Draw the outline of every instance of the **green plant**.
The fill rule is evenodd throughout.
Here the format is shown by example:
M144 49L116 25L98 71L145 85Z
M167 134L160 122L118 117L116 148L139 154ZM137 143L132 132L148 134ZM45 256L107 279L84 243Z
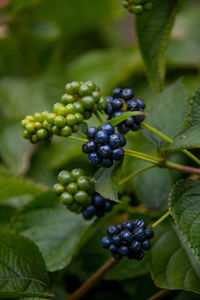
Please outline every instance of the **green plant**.
M0 74L0 103L2 107L0 125L0 229L1 240L0 255L0 299L37 299L76 300L86 296L88 300L114 297L118 299L160 299L169 293L170 299L198 299L200 291L199 210L200 146L199 129L200 115L199 38L192 32L199 31L199 5L194 1L123 1L123 5L134 14L135 26L139 47L115 47L119 40L111 28L103 27L102 18L114 19L120 10L116 3L106 0L98 3L88 0L83 4L81 0L75 5L71 1L54 3L45 1L12 2L3 4L4 25L8 26L11 35L1 41L2 65L10 66L4 70L6 77ZM9 56L9 51L4 50L4 43L17 45L19 52L16 58ZM21 123L25 140L20 138L19 121L27 114ZM66 76L68 80L63 96L58 101ZM14 71L11 67L11 57L15 62L19 69ZM186 29L183 20L191 19L191 30L188 24ZM66 9L74 13L73 18L65 15ZM173 26L180 26L176 32L171 34ZM183 26L184 37L179 33ZM40 111L29 115L33 110ZM91 13L93 7L94 21ZM185 51L183 44L188 47Z

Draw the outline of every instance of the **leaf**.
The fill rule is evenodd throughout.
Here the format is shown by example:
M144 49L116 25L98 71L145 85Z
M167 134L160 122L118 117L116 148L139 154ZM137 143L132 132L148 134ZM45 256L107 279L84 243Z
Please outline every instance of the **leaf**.
M99 193L105 198L118 202L119 202L118 196L119 178L120 173L122 165L122 161L118 162L115 162L113 166L110 168L104 169L106 168L101 168L95 173L94 177L95 181L94 180L95 187L95 191Z
M78 249L78 245L83 233L91 223L84 220L82 215L76 215L68 211L65 206L59 203L59 199L50 191L49 191L36 198L30 203L24 207L24 209L19 212L13 220L11 228L29 238L37 244L43 256L48 269L51 272L62 269L67 266Z
M136 112L125 112L116 117L109 121L107 122L113 125L114 126L115 126L122 122L128 118L136 115L144 115L144 113L142 112L138 112L134 111Z
M182 232L185 238L192 249L199 262L200 262L200 236L199 232L200 212L200 182L192 180L187 179L178 181L176 185L172 188L169 199L169 205L171 213L179 230Z
M6 222L7 224L15 213L16 211L16 209L11 206L7 205L0 205L0 226L4 226L5 228Z
M0 230L0 298L17 298L30 297L49 298L50 294L48 292L48 275L46 269L45 264L39 251L36 245L32 242L24 237L12 232L5 230Z
M159 91L162 87L165 75L165 58L166 52L169 42L170 37L170 33L174 23L175 17L179 9L182 0L162 0L164 1L156 0L152 0L153 5L153 9L149 12L144 13L136 18L136 30L139 44L143 57L146 66L147 72L148 77L151 84L156 91Z
M190 107L190 112L188 117L189 125L192 127L196 126L200 126L200 88L199 86L196 90L194 95L192 99L191 98Z
M152 249L146 253L145 260L148 264L151 270L153 280L157 286L161 288L165 288L171 290L178 290L180 289L193 292L200 293L200 270L199 265L197 261L189 248L185 242L180 232L174 226L167 222L161 224L155 228L155 237L152 242Z
M200 148L200 126L198 127L190 128L183 133L179 135L174 139L173 143L166 147L168 149L166 150L172 151L184 149Z
M178 80L167 88L155 99L148 112L147 123L159 131L167 136L172 139L182 130L184 126L184 122L186 118L188 106L186 92L182 83L180 80ZM144 136L152 143L159 148L163 146L166 142L161 138L150 131L144 128Z

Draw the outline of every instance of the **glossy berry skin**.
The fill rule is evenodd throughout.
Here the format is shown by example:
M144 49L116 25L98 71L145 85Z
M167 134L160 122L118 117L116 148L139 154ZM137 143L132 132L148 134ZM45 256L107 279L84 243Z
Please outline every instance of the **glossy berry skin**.
M100 129L106 132L107 132L108 135L110 135L114 133L114 126L108 123L104 123L101 127Z
M109 136L106 131L101 130L97 132L95 136L95 141L98 145L99 144L103 145L107 143L108 141Z
M95 152L93 152L88 155L88 159L90 163L91 164L95 166L99 164L100 163L100 159L97 153Z
M101 145L103 146L99 146L98 149L98 153L100 156L100 157L104 158L108 158L112 157L112 148L108 145Z
M108 226L107 231L107 236L102 239L102 246L107 249L109 249L114 259L119 259L124 256L126 256L130 259L134 259L139 260L143 259L144 255L144 251L148 251L151 247L151 243L149 240L153 237L153 233L151 229L147 228L143 220L137 220L133 221L127 221L117 226L113 225Z
M113 91L112 95L114 98L118 98L119 97L120 99L121 95L121 94L123 90L120 88L115 88Z
M83 216L86 220L90 220L91 219L95 216L100 217L104 216L105 213L111 210L112 210L112 206L116 203L108 199L106 199L98 193L96 191L92 196L92 203L88 206L84 208L82 212Z
M129 100L133 98L134 97L134 93L133 89L129 88L124 89L121 93L121 97L125 100Z
M123 0L122 3L123 7L127 8L129 11L129 12L137 15L141 14L145 11L150 11L152 9L153 5L151 1L147 0Z
M88 128L87 131L87 138L90 139L94 139L95 137L95 135L97 132L98 131L96 127L92 126Z

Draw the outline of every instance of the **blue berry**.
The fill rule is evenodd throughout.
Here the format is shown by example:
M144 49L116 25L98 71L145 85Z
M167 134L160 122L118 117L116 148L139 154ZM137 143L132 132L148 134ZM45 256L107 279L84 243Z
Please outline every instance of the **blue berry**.
M122 134L126 134L129 130L129 129L126 125L125 123L121 123L123 124L119 124L117 127L120 133Z
M112 238L112 243L117 246L120 246L121 242L121 239L119 235L114 235Z
M132 124L131 128L133 131L138 131L140 129L140 125L135 123L133 123L133 126Z
M142 260L144 256L144 253L142 251L136 254L135 255L135 259L140 260Z
M84 219L89 220L93 217L93 213L92 215L86 208L84 211L83 209L83 215Z
M109 227L108 225L107 231L108 235L113 235L118 234L119 230L118 230L117 226L111 225Z
M139 124L144 121L145 117L144 115L137 115L135 116L134 117L135 121L138 125Z
M86 144L87 150L88 152L87 153L95 152L97 148L97 144L92 140L90 142L89 140Z
M146 229L146 225L144 221L142 220L138 220L137 225L137 227L139 227L143 229Z
M145 231L145 235L147 239L149 239L153 238L154 234L152 230L150 228L146 228Z
M101 194L96 194L93 199L93 201L94 205L100 207L104 206L105 202L105 198L100 195Z
M106 158L110 158L112 155L112 150L110 146L108 145L101 145L103 146L99 146L98 149L98 153L100 156L101 157Z
M113 244L111 244L109 248L109 250L113 253L117 253L118 251L118 247Z
M121 246L119 249L119 253L124 256L124 255L128 255L130 251L128 247L124 246Z
M120 237L124 242L132 242L133 241L133 237L131 232L127 230L123 230L122 232L121 230Z
M102 130L106 132L107 132L108 135L110 135L114 133L114 126L109 123L105 123L99 128Z
M107 237L105 237L103 238L101 244L102 242L102 247L108 249L109 248L111 243L109 238Z
M133 233L134 235L134 239L138 241L143 242L145 239L146 238L145 233L143 229L138 227L139 228L134 229Z
M104 214L105 213L103 209L98 209L96 212L97 217L102 217Z
M87 146L87 143L84 143L82 146L82 151L85 153L89 153Z
M117 161L122 159L124 155L124 151L122 147L120 147L118 148L113 150L112 153L112 159Z
M95 152L90 153L88 154L88 158L89 162L93 165L98 165L100 163L100 159L97 153Z
M94 205L89 205L86 209L89 214L90 212L93 216L96 212L96 209Z
M133 98L134 96L134 91L130 88L125 88L127 89L123 89L123 91L121 93L121 97L125 100L129 100Z
M121 147L124 147L125 146L127 142L126 138L122 135L120 133L119 137L120 136L121 143Z
M123 106L123 101L122 100L117 98L118 99L114 99L112 102L112 106L114 111L116 111L120 110Z
M130 117L126 119L125 122L125 123L127 127L131 127L135 122L135 118L134 117Z
M145 101L144 100L140 98L136 98L136 100L135 100L138 104L140 109L144 110L146 106Z
M112 93L113 98L120 98L121 96L122 90L123 92L122 88L115 88Z
M121 144L121 140L119 135L117 134L112 134L111 136L110 134L109 141L109 145L113 148L118 148Z
M145 240L142 244L142 248L143 250L147 250L151 248L151 244L149 240Z
M127 103L127 110L130 111L138 111L139 110L139 106L137 102L134 100L129 100Z
M131 251L135 252L136 254L139 250L140 252L142 248L142 244L138 241L133 241L131 244Z
M108 102L105 112L107 113L105 114L112 115L113 113L113 109L111 101L114 99L111 97L106 97L106 98Z
M132 231L134 228L134 223L131 221L127 221L123 223L122 226L123 229L126 230Z
M118 112L114 112L112 117L114 118L119 116L124 112L120 111L116 111Z
M108 158L103 158L101 162L102 167L109 168L113 165L113 160Z
M107 200L105 204L104 209L107 211L111 211L112 209L113 203L111 201Z
M95 137L95 135L97 132L98 131L96 127L92 126L88 128L87 131L87 138L90 139L94 139Z
M97 144L106 144L108 142L109 136L110 135L106 134L108 133L102 130L98 131L95 135L95 140Z

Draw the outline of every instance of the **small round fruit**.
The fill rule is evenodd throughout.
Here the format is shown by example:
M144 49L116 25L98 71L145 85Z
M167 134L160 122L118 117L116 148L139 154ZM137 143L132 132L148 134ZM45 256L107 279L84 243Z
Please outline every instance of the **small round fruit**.
M90 94L90 89L86 84L82 84L79 89L79 93L81 97L83 97Z
M66 121L68 125L72 126L77 124L77 120L75 115L74 114L70 114L66 116Z
M89 191L91 188L92 183L91 183L90 179L86 176L81 176L77 179L76 183L77 181L78 188L85 191Z
M129 7L129 11L135 14L141 14L143 11L143 6L141 5L133 5Z
M39 139L41 140L45 140L46 139L48 134L46 130L44 129L41 129L37 130L36 134Z
M121 96L122 89L120 88L115 88L112 93L113 98L120 98Z
M98 131L96 127L92 126L88 128L87 131L87 138L90 139L94 139L95 137L95 135L97 132Z
M63 192L60 197L61 200L63 204L68 205L72 204L73 200L73 196L69 193L67 192Z
M65 118L63 116L57 115L54 120L54 125L60 128L64 127L65 125Z
M71 194L75 194L78 190L77 184L73 182L69 184L68 184L66 188L69 193Z
M33 133L35 132L35 128L34 123L28 123L28 125L27 123L25 127L28 132Z
M93 97L91 96L86 96L82 98L82 102L85 108L85 109L89 110L92 109L95 104L95 101Z
M58 195L62 194L64 191L64 186L62 184L58 183L54 185L53 188L54 193Z
M87 200L88 196L87 192L83 191L84 190L79 190L74 196L75 201L79 204L82 205L84 205Z
M112 134L111 136L110 134L109 140L109 144L112 148L116 148L120 147L121 143L121 140L119 135L117 134Z
M81 176L85 176L85 173L83 169L77 168L78 169L74 169L71 171L71 175L72 175L74 180L76 180Z
M76 112L81 113L81 114L84 113L84 107L83 103L79 102L75 102L74 105L75 109L76 107Z
M66 125L67 126L64 126L61 130L61 135L65 137L67 137L71 135L72 134L72 130L71 127L70 127Z
M65 104L69 104L74 102L75 101L75 97L73 95L65 94L61 97L61 100L64 105Z
M106 132L107 132L108 135L110 135L114 133L114 126L109 123L105 123L99 128L102 130Z
M100 163L100 159L97 153L98 152L93 152L88 154L88 159L91 164L95 166L99 164Z
M65 186L73 182L73 177L71 173L65 170L63 170L58 174L57 178L58 182L64 185Z
M109 138L109 136L106 131L100 130L96 133L95 138L95 142L98 144L102 144L102 145L107 143Z

